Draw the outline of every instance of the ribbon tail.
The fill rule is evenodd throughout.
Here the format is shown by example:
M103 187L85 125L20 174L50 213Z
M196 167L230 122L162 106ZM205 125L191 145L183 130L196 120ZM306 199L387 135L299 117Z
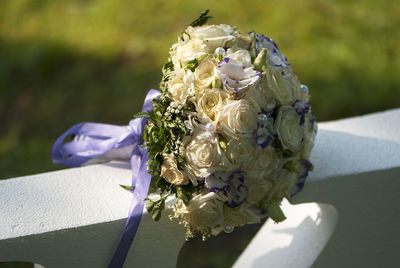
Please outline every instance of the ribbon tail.
M147 170L147 149L142 149L138 153L132 156L131 161L133 174L132 179L132 186L134 186L132 201L129 214L123 231L121 239L116 249L112 259L108 267L111 268L122 268L126 258L139 226L145 205L145 199L147 195L151 181L151 177Z

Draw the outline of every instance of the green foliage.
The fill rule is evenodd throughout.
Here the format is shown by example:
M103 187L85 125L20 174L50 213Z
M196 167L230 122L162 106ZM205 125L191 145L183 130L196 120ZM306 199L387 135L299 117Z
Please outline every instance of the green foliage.
M199 17L200 18L198 18L191 23L190 26L195 27L204 25L208 20L208 19L212 18L212 17L208 15L209 11L209 9L207 9L207 10L201 13Z
M286 218L286 217L280 207L280 202L281 201L272 199L272 200L269 201L267 205L267 212L269 217L277 223L284 221Z
M164 195L166 196L163 196L159 199L155 201L150 200L152 199L146 198L146 208L147 210L150 214L153 219L153 220L157 221L161 218L161 214L165 207L165 201L168 196L169 195Z
M123 189L128 191L131 192L133 191L134 187L130 185L120 185L121 189L122 187Z
M195 59L188 61L185 67L187 69L185 70L189 70L193 72L194 72L197 67L199 63L198 59L195 58Z

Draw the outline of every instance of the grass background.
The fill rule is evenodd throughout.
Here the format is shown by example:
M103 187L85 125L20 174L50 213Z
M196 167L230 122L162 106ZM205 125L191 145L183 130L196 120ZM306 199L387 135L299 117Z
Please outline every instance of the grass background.
M236 25L244 32L254 30L272 37L289 59L302 82L309 86L312 96L313 108L319 121L329 120L400 107L400 6L396 1L382 0L347 1L343 0L304 0L238 1L234 0L202 1L173 0L165 1L137 0L133 1L121 0L13 0L0 2L0 179L54 170L61 168L52 164L50 158L50 146L60 134L75 123L89 121L119 124L126 124L139 109L147 90L158 86L160 75L160 68L167 58L169 46L176 41L176 37L202 10L211 9L212 23L224 23Z

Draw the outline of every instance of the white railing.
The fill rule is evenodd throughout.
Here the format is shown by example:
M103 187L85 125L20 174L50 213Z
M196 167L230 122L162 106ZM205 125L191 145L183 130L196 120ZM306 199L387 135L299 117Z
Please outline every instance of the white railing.
M400 109L320 124L315 147L311 159L315 166L303 191L291 201L294 205L284 202L288 220L281 224L265 223L235 263L233 267L308 267L313 264L317 267L389 267L397 262L397 247L400 236L399 222L400 200L398 193L400 186ZM109 164L88 166L0 181L0 261L27 261L49 267L105 267L110 259L117 244L129 209L131 194L120 188L119 184L129 184L131 175L129 168L126 164L114 162ZM154 223L145 212L125 267L174 267L184 241L183 228L175 222L169 221L166 212L160 222Z

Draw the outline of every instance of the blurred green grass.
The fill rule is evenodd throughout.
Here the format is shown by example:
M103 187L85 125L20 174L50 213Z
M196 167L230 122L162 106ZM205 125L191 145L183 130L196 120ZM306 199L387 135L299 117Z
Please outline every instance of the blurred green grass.
M400 77L398 73L400 65L400 6L394 1L324 1L266 1L256 0L249 3L242 1L202 1L192 2L180 0L160 1L130 1L114 0L92 1L74 0L64 1L32 0L15 0L0 2L0 177L4 178L58 169L50 162L50 147L56 137L73 124L83 121L91 121L126 124L139 107L148 88L157 87L160 77L160 69L167 56L168 49L182 29L204 9L210 8L213 16L212 23L226 23L236 25L244 32L254 30L272 36L292 63L299 78L311 88L314 109L320 121L367 113L400 106Z

